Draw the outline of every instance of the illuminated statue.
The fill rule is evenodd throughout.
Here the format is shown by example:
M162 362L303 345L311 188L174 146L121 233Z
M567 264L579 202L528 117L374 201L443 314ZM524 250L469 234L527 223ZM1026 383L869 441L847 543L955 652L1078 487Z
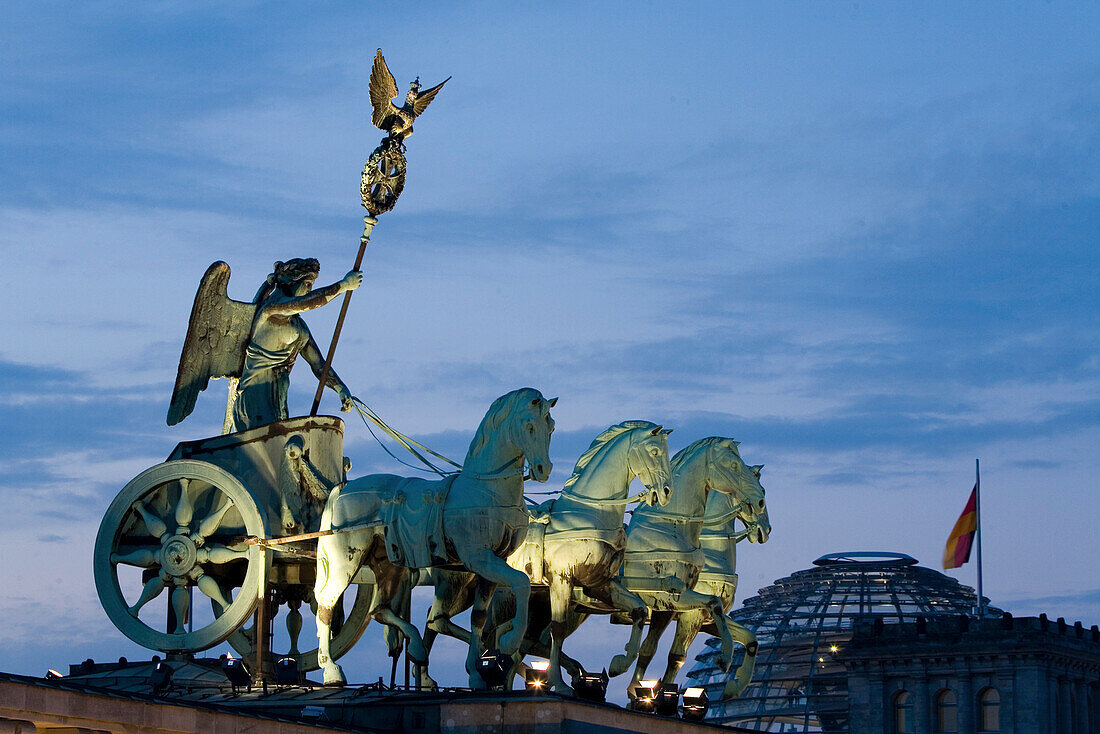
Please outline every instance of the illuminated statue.
M457 564L478 576L472 623L474 630L466 663L471 687L483 688L487 685L476 668L485 613L497 585L505 587L516 601L510 630L500 638L500 650L509 655L518 650L527 626L530 583L526 574L511 567L503 560L522 544L527 533L529 516L523 497L525 461L535 481L545 482L550 474L549 444L554 425L549 409L556 403L532 388L522 388L496 399L479 426L459 474L434 481L383 474L363 476L331 491L322 518L320 532L333 532L318 539L316 592L319 656L326 684L344 683L344 673L330 655L331 622L335 607L362 564L370 567L377 582L371 617L397 629L409 639L408 657L422 667L429 663L419 631L401 616L402 594L409 588L412 569Z
M624 654L617 655L611 665L612 676L626 671L636 658L647 613L645 602L622 586L618 577L625 543L623 521L626 505L639 501L653 505L667 503L671 494L667 436L672 431L647 421L634 420L615 424L599 434L579 460L560 496L543 504L530 524L524 544L507 559L510 566L524 571L534 584L529 630L521 652L549 658L549 684L556 692L571 692L561 675L562 663L574 673L579 667L561 653L563 640L591 613L625 613L634 627ZM471 606L474 578L469 574L436 569L431 576L436 591L423 638L428 649L439 632L467 640L470 634L453 623L450 619ZM492 603L488 630L504 629L515 605L506 595L496 595ZM576 610L574 589L593 599L596 607ZM629 497L629 486L635 477L646 487L642 493ZM421 685L429 688L436 685L422 668ZM491 634L485 644L493 644Z
M288 418L287 397L290 370L300 354L319 378L325 360L299 313L324 306L341 293L358 288L362 281L362 273L353 270L337 283L316 290L312 288L320 269L316 259L296 259L277 263L251 304L228 299L227 291L230 269L225 262L216 262L206 271L196 295L167 418L168 425L174 425L187 417L193 409L198 393L205 389L211 377L240 378L236 390L231 392L231 415L226 427L240 431ZM341 397L343 411L351 410L351 392L331 369L325 382Z
M723 602L709 586L696 588L706 564L706 552L701 540L710 495L717 493L729 496L730 515L726 523L736 517L752 528L756 542L766 542L769 530L764 495L757 472L742 460L737 450L738 442L728 438L712 437L698 440L679 452L672 459L673 481L672 501L664 507L638 506L627 528L627 545L623 569L623 584L645 600L650 609L650 631L643 643L633 677L634 683L642 680L664 630L673 619L684 614L696 614L715 625L714 633L723 641L714 661L720 669L727 670L732 660L732 646L735 641L745 645L748 653L737 680L743 680L743 670L751 673L756 647L752 633L726 618ZM686 647L670 652L670 665L665 682L672 682L686 653Z

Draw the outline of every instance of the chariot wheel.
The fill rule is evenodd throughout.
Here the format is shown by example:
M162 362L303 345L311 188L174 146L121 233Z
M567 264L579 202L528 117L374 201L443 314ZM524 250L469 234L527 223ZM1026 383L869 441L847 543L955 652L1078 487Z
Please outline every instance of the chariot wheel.
M207 649L229 638L253 613L269 561L263 548L245 543L248 537L268 537L264 521L251 495L239 480L220 467L201 461L181 458L152 467L131 480L109 506L98 531L93 560L95 583L103 608L117 629L139 645L164 652L195 652ZM210 598L220 612L209 624L187 631L194 589ZM119 578L120 567L142 569L141 590L124 590ZM164 622L154 620L161 605L146 606L167 592Z
M370 622L370 612L375 586L366 584L349 586L337 609L332 626L331 654L334 660L343 656L358 642ZM299 671L308 672L319 669L318 649L314 646L309 650L269 651L268 657L271 664L285 657L293 657L297 662ZM228 644L244 659L250 663L255 659L255 631L253 627L236 629L227 639ZM291 626L292 615L296 615L297 629L301 631L301 615L295 608L289 608L287 624ZM349 599L349 592L356 595L349 614L342 615L343 605ZM312 607L313 594L311 590L308 595L308 605Z

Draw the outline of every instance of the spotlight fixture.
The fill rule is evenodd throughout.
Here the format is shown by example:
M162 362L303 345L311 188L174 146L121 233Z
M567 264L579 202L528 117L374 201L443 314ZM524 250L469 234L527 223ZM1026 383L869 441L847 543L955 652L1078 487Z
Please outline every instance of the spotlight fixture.
M482 655L476 663L476 669L485 682L489 689L501 689L505 686L513 662L511 658L495 650L491 650Z
M245 685L250 692L252 681L251 676L249 672L242 661L229 656L222 656L220 660L221 669L231 685L235 695L240 687Z
M150 674L150 680L153 694L160 694L170 686L172 675L172 670L166 662L159 661L154 664L152 672Z
M628 688L628 692L631 696L632 700L629 709L643 713L653 713L655 709L659 681L655 680L643 680L631 684Z
M705 689L700 687L689 687L683 692L682 699L683 708L682 715L682 719L698 721L704 718L709 704L708 697Z
M528 692L535 693L545 692L548 684L548 674L549 662L545 660L536 660L528 664L524 674L525 688Z
M295 658L287 656L278 660L275 665L274 675L276 684L282 686L292 686L297 685L301 682L299 671L298 662Z
M655 714L667 717L676 717L678 714L679 696L680 697L678 686L674 683L670 684L661 684L658 689L655 704Z
M64 677L60 672L54 669L48 669L48 670L45 676L45 680L50 680L59 679Z
M598 674L584 672L572 678L572 685L574 696L582 700L600 703L606 702L606 691L609 679L606 669Z

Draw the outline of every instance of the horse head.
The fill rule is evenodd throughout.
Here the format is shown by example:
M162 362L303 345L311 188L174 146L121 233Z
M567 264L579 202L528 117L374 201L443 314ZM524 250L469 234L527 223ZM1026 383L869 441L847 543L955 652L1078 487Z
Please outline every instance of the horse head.
M763 498L764 490L761 485L761 498L755 507L746 508L744 504L740 509L739 516L745 524L748 532L747 539L752 543L763 543L767 541L771 530L770 521L766 504ZM755 465L750 467L758 483L763 465Z
M750 542L762 543L767 541L771 529L766 506L764 490L759 481L761 466L751 466L744 463L737 449L739 442L725 438L714 440L709 449L706 480L709 489L730 495L738 502L737 515L745 525L749 532L747 536Z
M672 495L671 477L672 473L670 463L667 436L673 431L656 425L651 429L639 431L633 441L628 454L628 464L631 475L638 478L647 490L645 503L651 506L659 505L663 506L667 505Z
M493 402L478 428L471 443L464 465L470 465L475 457L500 453L511 454L511 464L526 462L530 469L531 478L540 482L546 482L554 466L549 458L550 437L555 425L549 410L557 403L557 398L547 400L535 388L521 388L510 392L498 398Z
M508 430L511 440L523 455L530 469L531 478L535 481L547 482L553 467L549 457L550 438L555 426L550 410L556 403L558 398L545 399L540 392L531 388L526 388L522 392L531 392L517 402L509 421Z

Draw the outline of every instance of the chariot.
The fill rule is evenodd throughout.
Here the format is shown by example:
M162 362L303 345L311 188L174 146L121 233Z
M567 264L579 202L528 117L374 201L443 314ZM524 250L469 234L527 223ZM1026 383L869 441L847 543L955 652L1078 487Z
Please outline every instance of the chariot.
M317 650L297 651L297 638L302 624L301 604L312 605L316 572L316 537L328 491L345 482L349 464L342 454L343 420L328 415L288 419L248 430L178 444L166 461L137 474L111 503L101 523L95 544L94 573L98 595L109 618L124 635L146 648L171 653L195 653L227 641L241 656L256 660L256 629L268 630L279 605L286 605L290 650L277 653L265 648L260 655L261 668L286 654L296 658L301 671L318 669ZM346 614L335 614L332 653L338 657L354 645L367 627L372 594L352 590L346 595L355 597ZM201 601L211 605L210 615L194 608ZM369 582L369 569L362 569L357 580ZM161 595L166 603L152 604Z

